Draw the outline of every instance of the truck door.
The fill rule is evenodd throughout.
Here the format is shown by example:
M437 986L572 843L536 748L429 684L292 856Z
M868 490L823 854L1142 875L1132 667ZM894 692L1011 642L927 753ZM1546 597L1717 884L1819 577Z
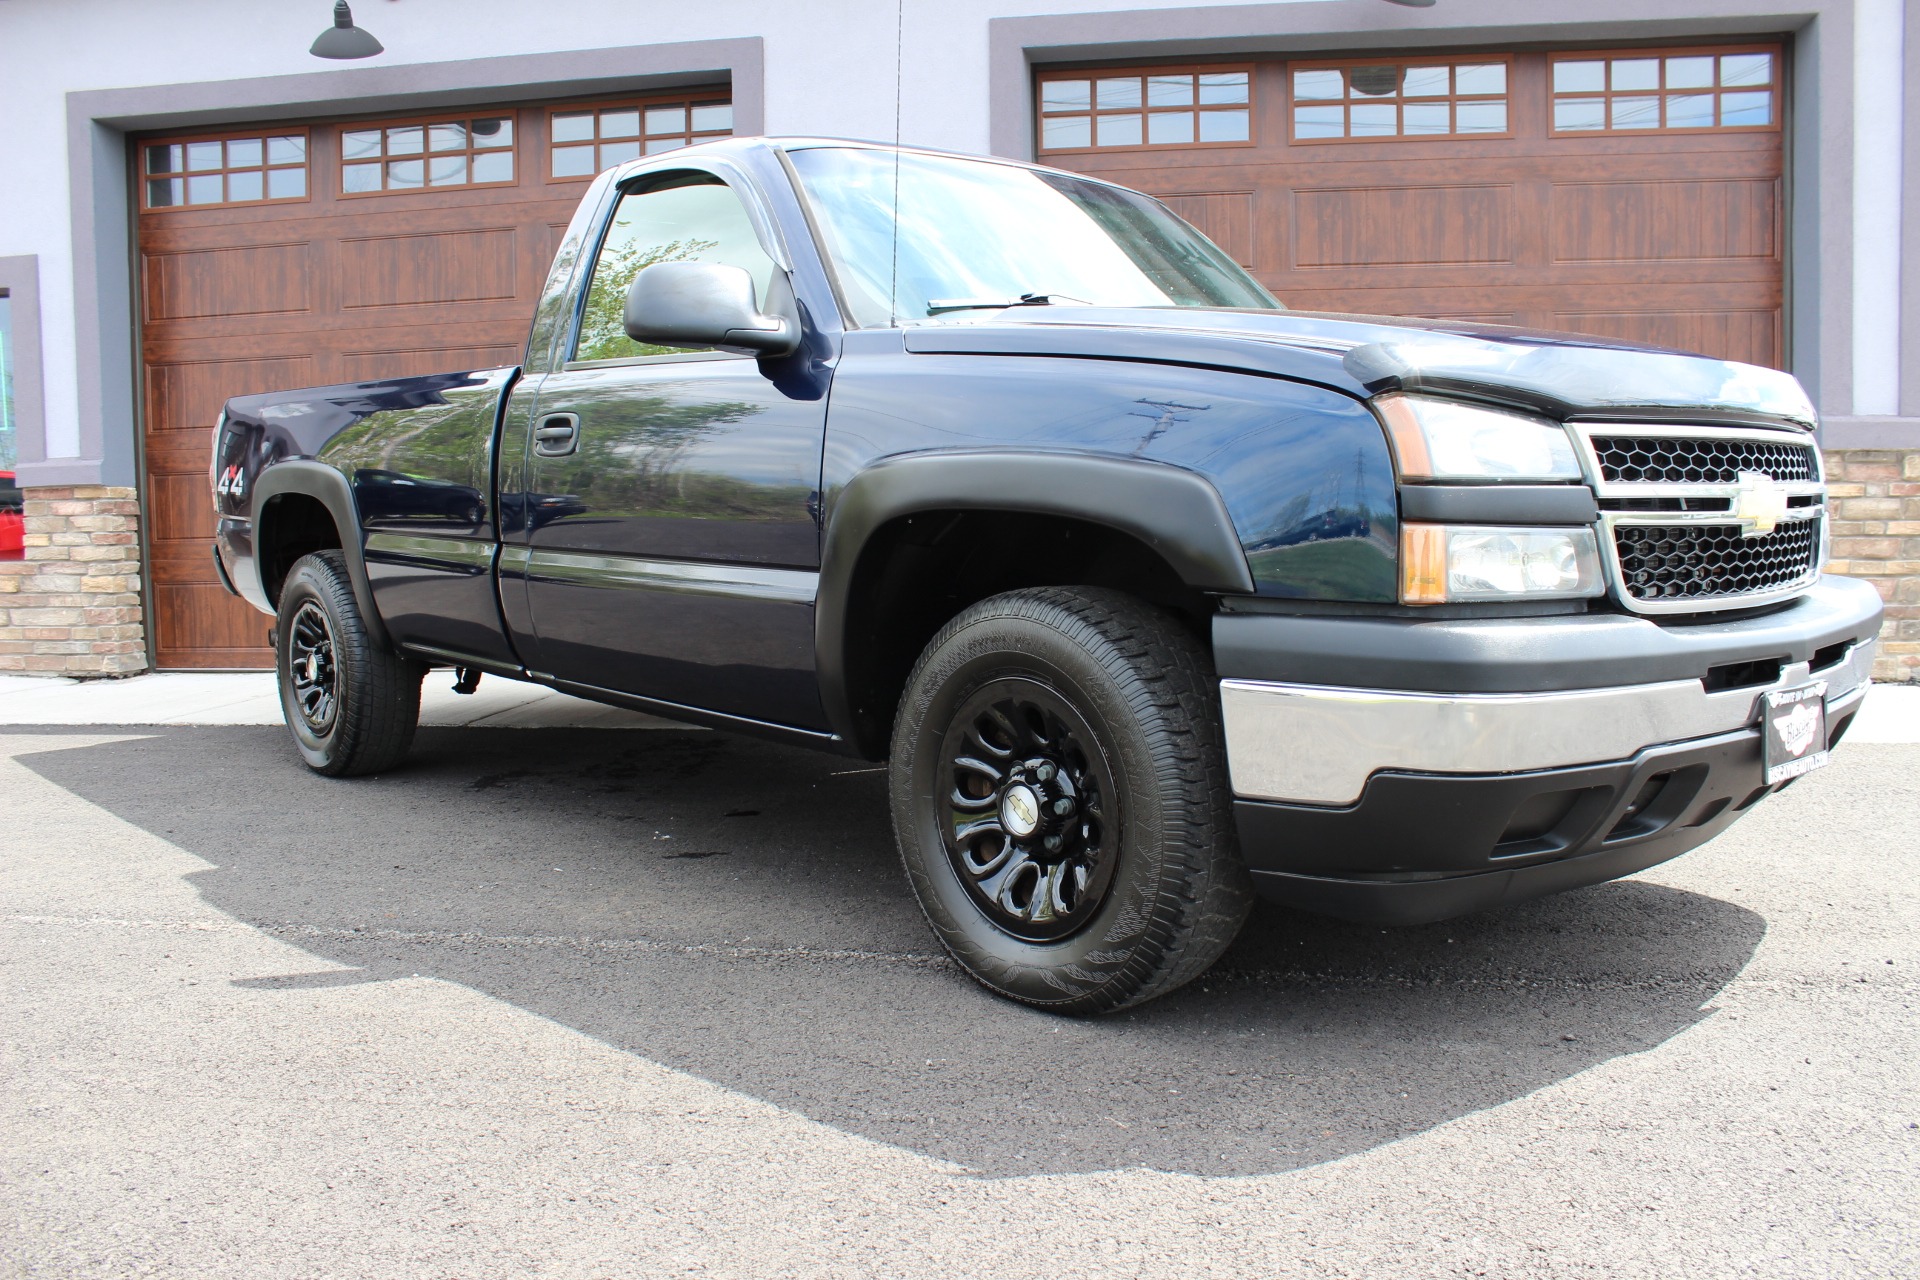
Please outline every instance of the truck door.
M826 405L824 384L780 377L752 357L636 344L622 325L626 290L640 269L657 262L702 261L746 267L762 300L787 282L759 242L738 194L709 173L681 171L623 194L591 269L580 331L569 359L542 383L534 409L522 505L524 542L503 551L502 576L524 575L533 636L515 638L534 670L565 681L806 728L824 725L813 673L813 604L818 583L819 533L815 516Z

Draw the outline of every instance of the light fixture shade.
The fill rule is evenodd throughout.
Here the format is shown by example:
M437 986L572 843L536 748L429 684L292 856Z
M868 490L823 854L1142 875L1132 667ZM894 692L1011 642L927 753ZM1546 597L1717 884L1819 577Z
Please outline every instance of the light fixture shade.
M1388 0L1388 2L1400 5L1406 7L1417 7L1422 8L1435 6L1436 0Z
M371 57L384 52L384 47L372 34L355 26L346 0L337 0L334 9L334 25L325 31L313 42L310 51L313 56L332 59L348 60Z

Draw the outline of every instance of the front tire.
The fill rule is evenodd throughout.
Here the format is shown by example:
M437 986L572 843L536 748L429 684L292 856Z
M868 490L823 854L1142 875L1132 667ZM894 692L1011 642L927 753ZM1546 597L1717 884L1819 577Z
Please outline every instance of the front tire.
M334 777L359 776L386 770L407 755L416 729L425 666L378 647L370 636L354 595L343 552L332 550L306 555L290 571L281 592L276 633L276 668L285 721L306 764L316 772Z
M908 877L935 934L967 974L998 995L1063 1013L1092 1014L1126 1008L1167 993L1206 971L1232 941L1251 907L1252 889L1234 837L1215 682L1204 647L1169 616L1117 591L1050 587L1009 593L976 604L951 621L929 644L908 681L896 722L890 766L894 825Z

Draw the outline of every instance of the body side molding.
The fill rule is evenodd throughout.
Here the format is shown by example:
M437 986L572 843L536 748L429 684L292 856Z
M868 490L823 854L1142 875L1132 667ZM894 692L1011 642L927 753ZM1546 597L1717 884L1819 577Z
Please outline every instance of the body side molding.
M847 742L858 741L845 675L847 611L858 563L870 537L890 521L926 510L1000 511L1078 519L1127 533L1161 555L1187 585L1206 592L1254 594L1255 586L1231 517L1217 489L1203 476L1170 464L1133 459L1011 450L915 453L880 460L853 475L831 498L825 527L816 615L816 666L822 702L829 722Z
M271 499L282 495L299 494L316 499L326 507L339 534L355 598L370 634L381 647L391 648L391 641L375 603L365 563L362 530L352 492L345 476L330 465L309 459L291 459L266 465L255 484L251 501L254 518L254 568L263 598L272 599L266 588L264 547L269 543Z

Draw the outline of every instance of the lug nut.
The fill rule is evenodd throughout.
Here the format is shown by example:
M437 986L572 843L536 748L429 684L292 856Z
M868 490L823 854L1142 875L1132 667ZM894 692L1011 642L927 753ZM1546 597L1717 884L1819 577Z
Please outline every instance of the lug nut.
M1058 834L1046 836L1042 843L1048 852L1057 852L1063 847L1063 838Z
M1069 816L1074 810L1074 803L1072 798L1063 796L1054 801L1052 808L1055 815L1059 817Z
M1052 780L1057 771L1054 765L1049 762L1043 762L1034 769L1034 777L1039 781L1044 783Z

